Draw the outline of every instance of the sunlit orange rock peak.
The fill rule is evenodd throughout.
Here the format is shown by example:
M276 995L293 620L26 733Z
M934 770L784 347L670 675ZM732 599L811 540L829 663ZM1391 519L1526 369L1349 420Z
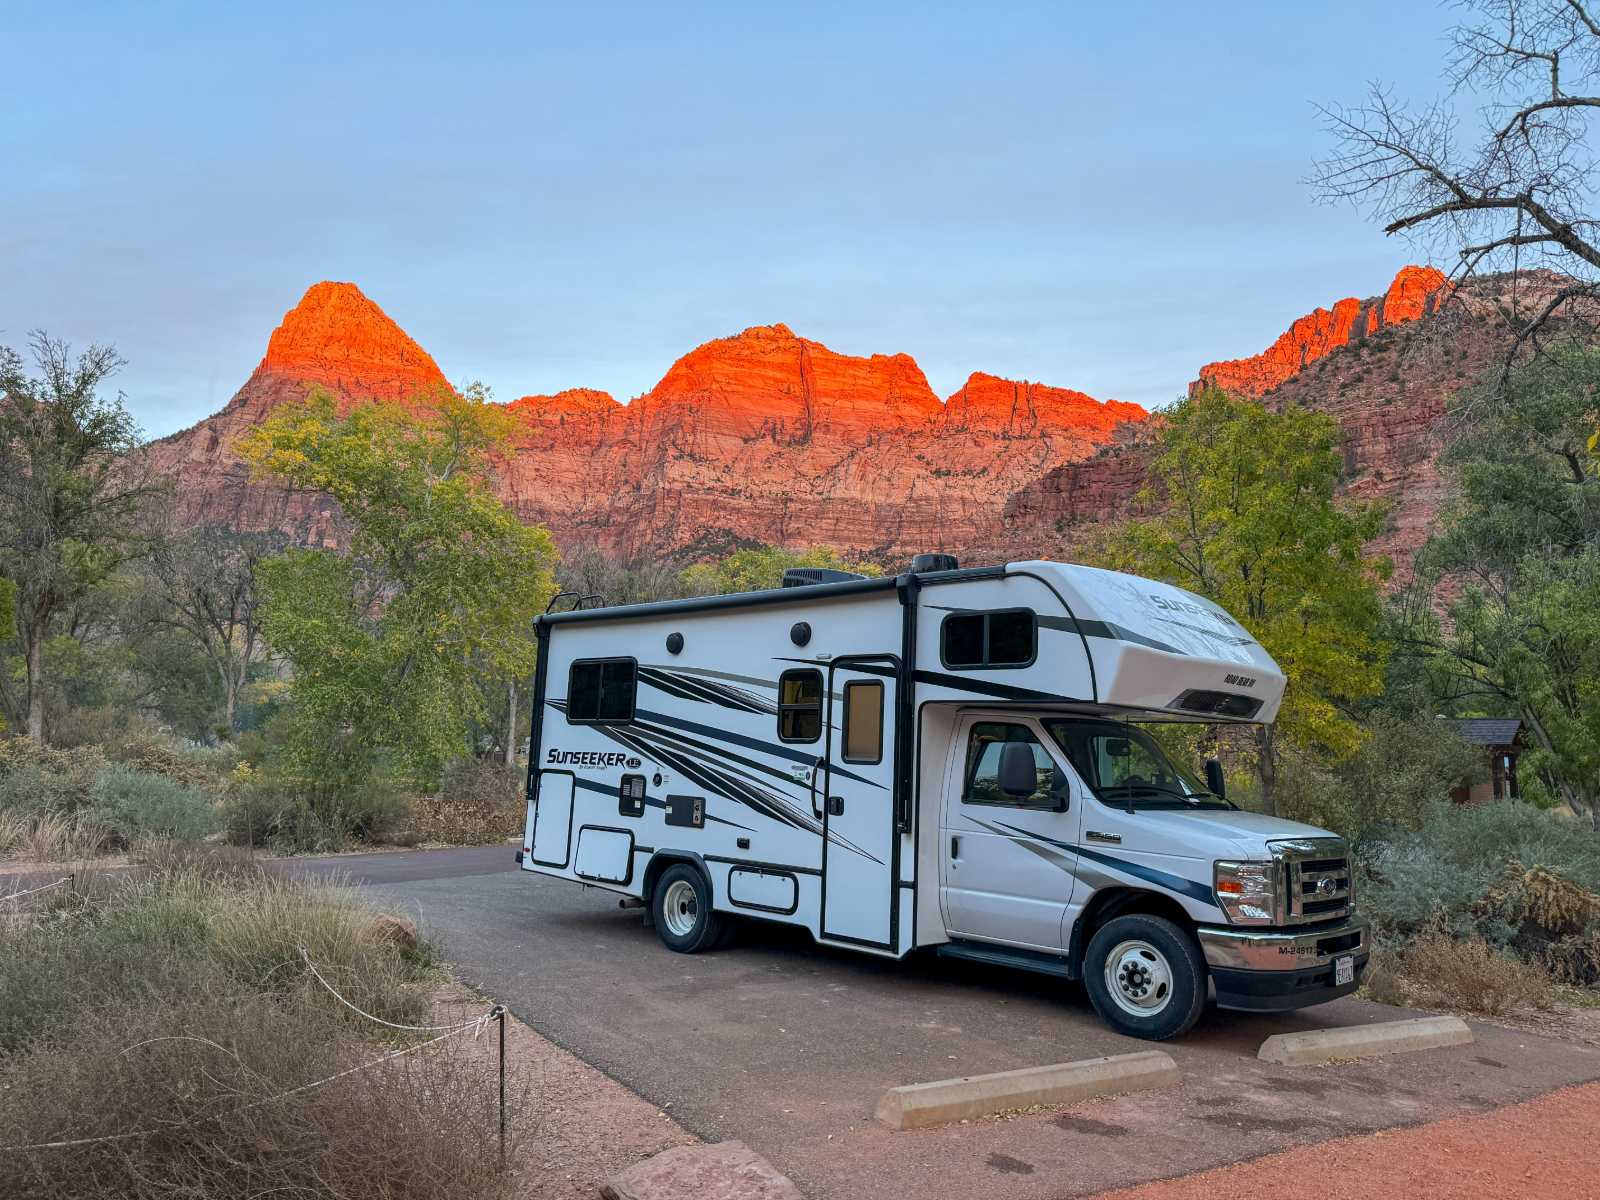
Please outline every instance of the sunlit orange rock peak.
M399 399L445 383L445 377L431 357L353 283L324 281L312 285L273 332L258 371L334 388L341 393L359 394L381 399Z
M1031 382L1011 380L975 371L961 388L947 399L943 416L944 424L953 429L1005 432L1015 436L1035 434L1046 428L1074 429L1090 435L1108 437L1120 422L1146 420L1149 414L1141 405L1117 400L1100 401L1084 393Z
M1210 363L1200 368L1199 379L1190 385L1191 394L1208 384L1239 394L1259 396L1276 388L1310 364L1345 345L1371 335L1384 328L1417 320L1438 308L1447 281L1444 274L1431 266L1403 266L1382 296L1361 300L1352 297L1338 300L1331 309L1319 308L1295 321L1266 351L1248 358Z
M708 341L677 360L652 390L633 402L644 419L672 420L677 411L690 410L706 432L745 438L764 436L783 441L803 440L822 430L860 438L876 432L923 424L940 411L940 404L917 363L908 354L848 356L800 336L781 324L751 327L734 336Z

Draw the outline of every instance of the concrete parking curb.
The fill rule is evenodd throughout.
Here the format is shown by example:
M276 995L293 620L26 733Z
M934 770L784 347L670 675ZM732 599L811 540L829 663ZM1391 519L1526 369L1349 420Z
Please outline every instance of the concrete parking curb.
M893 1129L903 1130L980 1117L1037 1104L1071 1104L1087 1099L1171 1086L1181 1077L1175 1061L1165 1052L1153 1050L969 1077L902 1086L889 1089L877 1104L876 1119Z
M1260 1061L1283 1065L1313 1065L1333 1060L1373 1057L1471 1043L1474 1037L1466 1023L1455 1017L1428 1017L1374 1024L1273 1035L1263 1042L1258 1052Z

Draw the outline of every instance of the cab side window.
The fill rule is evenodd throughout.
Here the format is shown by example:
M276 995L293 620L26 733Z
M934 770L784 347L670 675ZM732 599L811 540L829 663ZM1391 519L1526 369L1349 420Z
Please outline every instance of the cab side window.
M1025 808L1056 808L1058 797L1064 794L1065 780L1061 778L1050 755L1028 726L1002 722L981 722L971 728L967 753L965 784L962 796L963 803ZM999 775L1002 747L1010 741L1029 744L1033 752L1037 782L1036 790L1027 797L1012 796L1001 789Z

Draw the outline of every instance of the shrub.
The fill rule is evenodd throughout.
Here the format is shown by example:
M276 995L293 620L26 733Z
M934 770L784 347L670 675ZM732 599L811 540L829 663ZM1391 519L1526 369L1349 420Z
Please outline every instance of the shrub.
M412 799L383 776L335 787L296 777L271 764L258 771L245 761L230 775L222 817L227 839L235 845L272 846L286 851L315 852L343 849L351 840L383 841L406 823Z
M1434 718L1424 716L1405 719L1381 717L1367 725L1368 737L1354 755L1333 769L1292 758L1285 762L1278 811L1282 815L1333 830L1355 841L1390 828L1417 828L1430 801L1446 801L1457 782L1473 779L1482 772L1482 755Z
M123 1003L141 1003L192 990L266 992L287 1000L323 998L331 1009L359 1021L323 991L305 969L298 948L304 945L313 962L351 1001L380 1017L402 1023L421 1023L428 1001L417 985L433 980L437 964L426 942L413 949L395 945L373 930L372 915L348 889L293 880L260 869L235 853L205 846L162 850L147 856L145 875L78 891L57 889L35 923L0 938L0 1051L16 1048L82 1010Z
M421 1023L430 1007L418 985L431 979L429 966L373 932L373 917L340 889L299 884L262 872L245 856L190 847L153 852L143 879L74 893L62 888L21 927L0 930L0 1111L0 1146L139 1133L126 1140L0 1155L0 1195L97 1198L299 1194L359 1199L498 1195L502 1180L497 1171L494 1060L467 1052L468 1037L431 1046L313 1089L285 1095L344 1069L373 1063L384 1051L368 1041L375 1028L338 1003L307 974L294 947L307 944L319 966L357 1004L393 1021Z
M96 747L65 750L43 747L27 738L0 738L0 809L31 814L72 814L92 803L94 781L107 762Z
M1404 978L1392 956L1383 950L1375 950L1372 955L1362 980L1361 994L1374 1002L1403 1007L1408 999Z
M1405 956L1407 973L1412 981L1437 996L1445 1005L1498 1016L1521 1006L1549 1007L1554 992L1550 976L1542 967L1495 949L1481 938L1456 939L1435 933L1416 940Z
M152 774L123 765L112 765L104 769L97 778L93 789L94 813L98 821L126 844L149 838L201 839L219 828L219 816L212 802L207 796L164 775Z
M1484 942L1493 950L1509 951L1577 983L1600 979L1600 886L1600 842L1589 829L1521 802L1506 800L1478 806L1458 806L1438 801L1428 807L1419 830L1394 832L1387 839L1371 839L1358 848L1359 893L1364 910L1374 919L1378 940L1398 948L1429 935Z
M447 769L440 794L416 798L404 832L416 841L437 842L460 845L496 843L520 831L524 809L521 772L493 761L468 758L459 761Z

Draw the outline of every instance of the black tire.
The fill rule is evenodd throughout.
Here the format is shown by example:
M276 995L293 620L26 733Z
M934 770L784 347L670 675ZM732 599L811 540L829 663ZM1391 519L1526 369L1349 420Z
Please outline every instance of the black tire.
M680 953L698 953L714 949L723 939L726 923L722 915L713 911L710 883L697 866L680 862L667 868L657 880L651 896L651 912L656 931L667 948Z
M1099 929L1091 939L1083 962L1083 979L1094 1009L1108 1025L1126 1035L1159 1042L1188 1032L1202 1013L1207 995L1207 969L1200 947L1192 934L1168 919L1138 912L1112 919ZM1115 955L1108 981L1108 959Z

